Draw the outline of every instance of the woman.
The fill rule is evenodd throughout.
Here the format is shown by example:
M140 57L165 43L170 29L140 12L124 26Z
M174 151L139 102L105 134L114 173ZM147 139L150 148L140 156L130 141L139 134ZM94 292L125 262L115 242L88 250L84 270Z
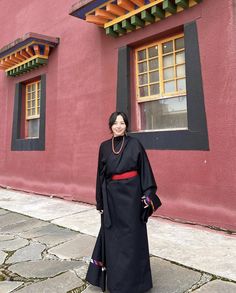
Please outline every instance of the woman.
M105 292L106 280L105 272L106 273L108 290L112 293L143 293L152 288L152 282L150 266L146 224L148 217L162 204L156 194L157 187L146 152L138 140L127 135L128 125L128 120L126 114L122 112L115 112L111 114L109 121L109 127L112 133L112 138L103 142L100 147L99 154L96 193L97 210L101 213L102 224L93 253L87 274L86 279L89 283L100 287Z

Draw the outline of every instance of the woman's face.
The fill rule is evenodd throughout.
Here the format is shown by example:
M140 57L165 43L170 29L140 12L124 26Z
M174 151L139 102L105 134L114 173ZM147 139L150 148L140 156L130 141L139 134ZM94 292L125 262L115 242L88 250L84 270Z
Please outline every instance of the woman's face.
M113 133L114 137L119 136L125 135L124 134L126 129L126 125L122 116L120 115L118 115L115 122L114 123L111 128Z

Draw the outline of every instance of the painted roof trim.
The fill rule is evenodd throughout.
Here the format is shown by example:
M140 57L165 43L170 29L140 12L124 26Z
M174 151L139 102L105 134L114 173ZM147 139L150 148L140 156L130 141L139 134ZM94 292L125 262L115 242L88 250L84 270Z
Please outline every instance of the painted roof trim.
M28 33L27 33L22 37L17 39L1 48L0 51L0 58L6 56L20 48L28 44L34 42L32 41L38 42L42 42L49 45L50 47L54 47L58 45L59 43L59 38L55 37L52 37L44 35L31 32Z
M107 0L80 0L79 2L73 5L69 14L71 15L85 20L86 16L86 13L107 2L109 1Z

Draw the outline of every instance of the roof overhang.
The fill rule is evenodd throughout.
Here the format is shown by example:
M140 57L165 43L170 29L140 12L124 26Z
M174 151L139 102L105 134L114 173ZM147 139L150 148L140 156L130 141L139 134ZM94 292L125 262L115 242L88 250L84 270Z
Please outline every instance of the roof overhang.
M8 76L16 76L25 73L41 66L47 64L48 59L51 49L55 47L59 44L59 38L51 37L35 33L30 32L10 43L0 49L0 69L4 70Z
M192 7L201 2L201 0L107 0L81 0L72 6L70 13L71 15L95 24L106 29L106 34L115 37L122 35L137 29L161 20L191 7Z

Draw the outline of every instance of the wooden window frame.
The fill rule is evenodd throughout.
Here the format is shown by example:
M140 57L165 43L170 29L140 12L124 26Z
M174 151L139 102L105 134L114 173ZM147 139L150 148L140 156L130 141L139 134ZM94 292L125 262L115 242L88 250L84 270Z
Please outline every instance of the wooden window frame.
M45 114L46 106L46 75L44 74L39 77L34 78L34 82L40 80L41 80L41 86L40 107L40 111L39 115L40 119L39 126L39 138L27 138L27 136L24 123L26 118L25 110L27 109L25 104L26 100L24 96L26 92L26 87L29 82L33 82L33 78L31 81L24 81L16 84L15 89L14 109L13 114L12 138L11 149L13 151L41 151L45 150L45 134L46 112ZM24 118L24 122L22 121Z
M164 80L163 72L164 68L163 64L162 57L168 55L168 52L167 54L163 54L162 49L162 44L170 41L174 41L183 37L184 37L184 33L182 33L172 36L173 37L164 38L155 42L153 42L145 46L139 47L135 49L135 55L136 87L136 91L137 101L138 103L142 102L153 101L155 100L181 96L186 95L186 90L167 93L164 92L164 82L167 80ZM147 61L147 65L150 59L154 59L155 57L151 58L147 58L140 61L138 61L138 52L144 50L144 49L148 50L150 48L155 46L159 47L158 48L158 55L157 55L159 62L159 69L158 67L159 75L159 82L160 93L143 97L139 97L138 75L139 77L138 68L138 64L144 61ZM183 79L184 77L186 81L186 76L183 76L179 78L175 77L169 80L175 80L175 84L178 79ZM173 51L175 57L176 56L176 52L178 53L182 51L185 51L185 47L184 49L176 50ZM176 65L174 61L173 67L175 68L180 65L185 65L185 62L181 64ZM153 71L148 70L143 74L148 73L149 73L157 70L151 70ZM147 85L153 84L157 82L150 83L149 81L148 81Z
M25 135L26 133L25 138L30 139L30 138L34 139L39 137L38 136L32 137L28 135L28 124L30 120L39 119L40 119L40 113L41 87L41 79L38 79L38 80L31 82L25 84ZM29 99L29 93L32 93L32 91L29 92L29 87L33 85L35 85L35 105L33 108L32 103L32 94L30 100ZM30 116L28 113L29 111L33 111L34 108L35 109L35 113L33 116L32 112L31 112ZM28 105L28 101L29 102L31 103L31 107L29 109ZM39 87L40 84L40 89Z
M139 47L134 50L135 60L135 87L136 91L135 93L137 104L137 131L158 131L181 130L188 129L188 126L184 127L173 127L168 129L164 128L145 129L141 129L141 108L140 110L141 103L180 97L184 96L187 100L187 94L186 89L177 91L177 80L184 80L186 85L186 70L185 75L178 77L176 76L177 67L182 65L186 66L186 58L183 63L176 63L176 55L181 52L184 52L185 57L185 47L177 50L174 46L172 52L168 53L163 53L163 44L172 41L175 45L175 41L179 39L184 38L184 33L180 33L166 38L162 38L157 41L150 43L147 45ZM170 81L175 81L175 91L171 92L165 92L164 87L165 82ZM173 54L174 61L172 65L164 67L163 60L163 56L171 55L169 54ZM174 77L171 79L164 79L164 70L167 68L174 68ZM149 77L149 73L154 71L158 71L159 77L159 81L150 83ZM159 94L150 95L150 91L149 86L158 83L159 85ZM149 70L149 61L154 59L158 57L158 69ZM149 58L148 55L148 49L153 47L156 46L158 52L157 56ZM139 81L139 76L143 74L147 74L148 79L148 83L140 86ZM143 86L148 86L148 96L140 97L140 93L139 88ZM139 73L138 64L147 61L147 71ZM138 53L144 50L146 51L146 58L138 61Z
M196 21L184 24L183 28L185 48L186 72L187 105L188 129L184 130L152 131L144 132L146 131L133 132L131 131L130 135L138 138L142 143L146 149L175 150L209 150L209 144L204 100L204 96L202 80L200 56L198 41L197 26ZM118 63L117 86L117 90L116 111L124 111L128 116L130 121L132 121L131 112L131 69L132 47L127 45L118 49Z

